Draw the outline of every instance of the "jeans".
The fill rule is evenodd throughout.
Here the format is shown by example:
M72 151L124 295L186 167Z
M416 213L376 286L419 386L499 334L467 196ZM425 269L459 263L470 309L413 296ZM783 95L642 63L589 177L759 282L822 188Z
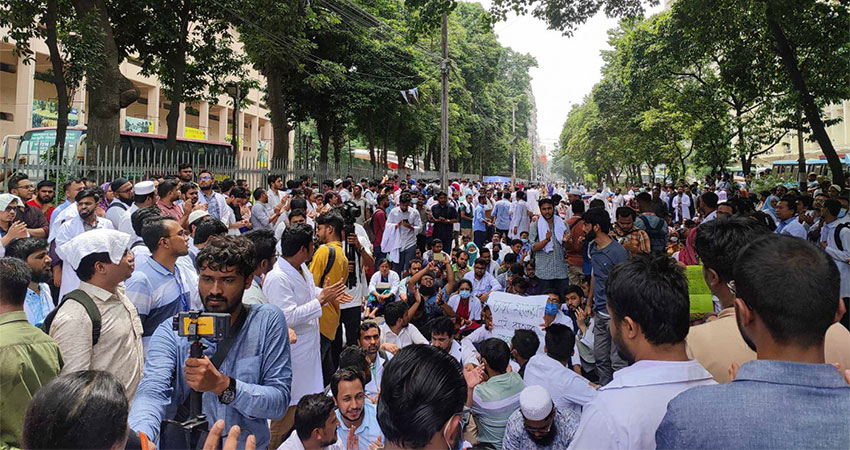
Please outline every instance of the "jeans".
M381 251L381 249L380 245L374 245L373 248L373 253L375 264L374 271L378 271L378 265L381 260L386 258L386 254Z
M410 260L414 259L416 249L416 245L412 246L399 252L399 261L394 263L393 264L393 270L402 277L402 272L406 269L409 264Z
M598 312L594 312L594 347L593 352L596 363L596 370L599 377L599 384L605 386L613 380L613 372L627 366L626 361L621 358L618 352L615 344L613 344L609 328L609 318L603 316Z
M320 335L320 352L322 369L323 383L324 386L329 386L332 377L336 370L338 362L338 353L337 356L337 363L334 362L333 353L333 341L327 338L323 335Z
M474 235L473 239L475 244L479 249L483 248L487 241L487 231L474 231L473 234Z

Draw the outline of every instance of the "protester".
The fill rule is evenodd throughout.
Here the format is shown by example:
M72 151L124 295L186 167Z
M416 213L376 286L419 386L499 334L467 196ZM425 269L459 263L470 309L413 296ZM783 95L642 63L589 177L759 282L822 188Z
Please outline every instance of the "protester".
M600 388L595 399L586 404L572 445L576 448L655 448L655 432L667 408L667 403L679 393L694 386L714 384L710 374L697 361L691 360L686 355L685 344L689 323L689 304L688 283L682 269L671 259L663 255L637 255L614 268L607 281L607 309L610 315L609 325L614 347L631 366L615 371L613 380Z
M253 193L255 202L251 209L250 219L253 230L272 230L282 214L283 206L279 203L280 207L272 206L268 192L262 188L256 188Z
M79 286L70 293L45 320L43 327L60 347L64 361L63 374L84 370L106 370L119 378L129 399L133 399L142 377L144 354L142 342L143 328L136 308L125 294L122 285L131 275L134 268L132 255L128 250L131 236L111 229L98 229L79 234L58 249L65 262L68 271L74 271L80 281Z
M256 437L258 447L263 448L269 444L268 419L282 418L289 402L292 375L289 340L283 313L274 305L242 305L244 290L250 287L257 256L252 243L243 237L219 237L212 240L197 257L196 263L200 276L198 288L206 312L229 313L232 345L225 355L216 355L217 343L201 338L206 346L203 359L189 357L190 340L178 336L171 323L165 322L158 327L150 341L144 376L130 413L130 426L155 440L159 435L161 422L166 419L185 420L178 407L187 399L191 391L204 392L202 412L213 421L224 418L231 424L250 429Z
M377 323L373 321L363 321L360 326L360 333L357 345L364 349L370 368L371 378L364 388L367 396L374 399L377 395L380 387L384 366L392 357L393 353L398 352L399 348L393 344L381 344L381 330Z
M634 227L646 232L650 240L650 248L651 252L659 253L664 251L666 243L668 239L668 228L662 216L657 213L661 212L666 213L666 207L663 203L657 203L650 194L644 192L637 195L637 202L640 210L640 214L634 222ZM653 196L657 192L654 189Z
M295 431L289 437L277 450L298 450L313 449L341 450L345 448L337 436L336 431L340 424L335 411L334 399L323 394L313 394L302 397L298 403L294 418Z
M243 297L243 305L264 304L269 302L262 289L263 278L273 269L278 259L276 251L277 243L273 231L266 229L255 229L243 235L253 243L256 254L257 262L256 268L253 273L251 286L246 291Z
M400 302L393 302L385 306L384 316L385 322L379 326L383 342L395 345L400 348L413 344L428 344L429 342L422 334L415 325L411 324L407 314L408 310L407 304Z
M575 336L572 330L565 325L559 324L551 324L545 330L545 339L544 354L536 354L530 358L524 368L523 378L526 386L537 385L543 386L548 392L558 410L572 410L579 413L585 405L596 397L597 392L591 385L589 381L571 369L571 361L574 353L575 341Z
M366 400L366 395L364 389L364 380L360 374L350 368L341 368L333 375L330 387L336 407L336 414L339 425L337 429L337 437L339 442L344 442L346 449L370 450L372 446L381 447L381 430L377 420L377 409L371 402Z
M506 426L508 419L513 412L519 408L519 395L523 388L523 380L518 373L507 370L510 358L510 350L505 342L497 338L490 338L479 344L479 352L483 369L482 373L487 376L485 381L470 385L466 405L472 408L472 413L478 428L478 441L501 449Z
M719 219L700 226L697 233L696 246L704 265L703 276L712 293L719 299L722 308L717 319L691 328L687 340L688 355L699 361L712 375L716 381L724 383L731 381L729 370L732 364L741 365L756 358L756 352L751 350L738 330L734 308L735 295L729 287L729 283L733 280L733 269L740 251L750 242L770 233L767 228L755 221L740 217L734 217L726 219ZM825 340L825 358L828 363L836 363L843 367L850 367L850 333L841 324L834 324L827 329Z
M265 295L271 304L281 309L286 319L286 325L294 330L297 340L291 347L291 358L296 368L292 373L291 394L285 416L272 417L281 421L272 421L271 430L271 447L277 447L294 424L295 407L304 395L321 391L324 385L322 381L322 363L320 349L320 319L326 305L345 301L342 281L337 281L320 289L315 285L313 275L306 269L306 264L313 255L314 246L312 236L312 228L304 224L296 224L285 229L280 243L281 255L274 267L267 275L262 287Z
M691 389L672 399L654 437L659 448L765 448L778 446L792 448L850 448L850 434L835 431L845 429L850 412L850 388L839 372L824 360L824 339L827 329L845 313L844 303L839 300L839 273L830 257L807 242L793 237L771 234L756 239L740 251L734 265L732 289L738 327L747 345L757 353L757 359L741 364L730 383ZM729 430L759 430L753 433L728 433Z
M629 253L616 241L609 236L610 226L610 219L606 211L601 208L592 208L582 215L586 241L590 243L588 251L593 269L591 279L591 288L588 298L587 310L593 313L594 325L594 355L600 385L606 385L612 380L613 372L625 366L625 361L619 356L616 346L612 344L612 336L609 330L609 314L606 308L607 304L607 278L616 265L626 261Z
M63 255L61 248L75 237L90 231L102 229L113 229L111 222L104 218L98 217L95 213L95 209L100 196L94 189L86 188L78 193L75 200L77 215L62 223L55 237L54 247L58 257L54 267L54 285L57 278L57 271L61 281L58 286L60 298L80 285L80 281L74 270L70 270L66 264L67 260Z
M611 238L617 241L631 254L651 253L650 239L646 231L634 227L634 223L637 217L635 212L632 208L626 207L621 207L616 210L616 220L610 233Z
M28 286L32 285L30 268L27 263L16 257L2 257L0 261L0 356L0 377L3 381L0 386L0 448L21 448L25 441L24 416L28 406L35 393L51 380L58 375L63 365L63 360L56 342L42 331L35 328L29 323L25 304L28 293ZM24 247L39 246L42 252L46 252L46 240L31 238L31 242ZM12 244L17 244L30 239L22 239Z
M45 239L35 238L22 238L11 242L6 250L6 256L24 261L29 267L31 271L31 278L27 288L23 309L29 322L34 326L39 327L55 306L48 283L51 279L50 266L51 259L48 254L49 246Z
M508 418L503 444L506 449L566 449L570 444L579 424L580 414L570 409L563 410L555 406L548 392L541 386L531 385L524 388L520 395L520 409L516 411Z
M189 254L188 234L171 215L145 222L141 230L141 236L145 245L152 255L137 265L131 277L126 283L126 294L138 311L143 327L143 341L147 351L152 336L161 323L168 321L179 312L192 309L193 286L197 283L196 273L190 268L178 264L178 258Z
M37 183L35 195L26 203L36 207L44 214L49 224L51 215L54 209L55 191L56 183L51 180L43 180Z
M348 261L341 243L342 239L343 218L335 212L325 212L317 218L316 236L323 245L311 253L312 257L310 268L315 285L321 288L339 283L344 284L347 280L349 273ZM338 363L338 353L334 351L333 344L340 322L340 302L331 301L323 304L319 320L322 370L324 385L328 385Z
M439 192L436 196L437 203L431 207L431 213L430 220L433 224L433 238L438 239L444 244L453 242L453 225L459 222L459 216L456 208L448 203L448 195L444 192Z
M86 448L95 449L123 449L128 440L128 425L127 421L129 405L128 396L120 380L109 372L98 370L84 370L61 375L48 383L34 395L23 421L23 435L22 448L31 449Z
M566 250L570 237L570 229L560 216L554 214L554 203L551 199L546 198L539 200L540 217L530 226L529 240L532 244L531 249L533 253L534 268L535 274L541 281L539 288L546 291L553 289L560 293L565 292L570 283L568 279L568 265L566 259Z
M133 185L134 199L133 204L127 209L126 213L122 216L119 224L114 228L120 231L130 235L134 243L139 237L133 228L132 217L133 213L138 210L150 206L156 206L157 198L155 184L151 181L143 181Z
M32 237L41 238L48 238L49 224L44 214L39 207L28 204L34 195L35 187L26 174L22 173L18 173L8 178L8 187L9 193L17 196L19 200L17 205L18 211L18 219L26 224L28 234Z
M432 346L414 345L400 350L396 356L386 364L381 385L381 394L377 406L378 421L388 448L409 449L442 448L456 449L460 447L462 439L464 402L467 397L468 385L474 386L480 382L480 372L470 371L465 382L461 367L455 358Z
M797 199L792 195L784 195L777 204L775 210L775 214L777 219L777 225L775 233L793 236L805 239L807 238L807 233L804 227L797 219L796 213L797 211Z
M109 204L106 211L106 218L112 222L114 228L117 229L128 210L134 202L134 187L132 183L125 178L117 178L111 182L110 187L113 193L113 199Z
M400 283L399 274L395 271L390 269L390 264L387 260L377 261L378 270L372 275L369 285L369 296L367 300L367 308L376 312L371 315L382 311L385 305L396 300Z
M450 354L462 363L462 355L461 344L455 338L456 331L454 321L449 317L444 316L433 319L429 327L430 331L432 345Z

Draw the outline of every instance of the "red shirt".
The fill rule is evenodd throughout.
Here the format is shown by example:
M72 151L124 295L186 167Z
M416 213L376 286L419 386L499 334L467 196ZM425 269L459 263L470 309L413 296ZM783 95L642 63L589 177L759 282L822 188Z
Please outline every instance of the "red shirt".
M37 198L34 198L26 202L27 204L35 207L40 209L41 210L42 204L38 203ZM44 213L48 222L49 223L52 213L55 208L55 206L51 206L47 211L44 211Z
M183 213L184 213L182 209L176 202L172 202L172 204L170 207L161 200L157 202L157 206L163 214L171 217L178 221L182 219Z
M380 246L382 239L384 231L387 218L386 213L383 209L378 208L372 217L372 222L373 230L375 237L375 245Z
M570 235L572 239L572 244L566 248L566 260L568 265L581 267L583 263L583 250L584 246L580 239L584 233L583 226L583 222L577 225L580 219L580 216L575 216L567 221L567 223L570 229Z

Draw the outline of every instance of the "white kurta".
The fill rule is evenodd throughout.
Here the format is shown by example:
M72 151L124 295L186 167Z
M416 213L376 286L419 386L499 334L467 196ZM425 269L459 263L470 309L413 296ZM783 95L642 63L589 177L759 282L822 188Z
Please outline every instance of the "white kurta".
M529 209L528 205L525 201L521 200L513 204L511 210L511 220L509 232L509 239L519 239L520 235L523 231L527 232L529 230L530 220L528 213Z
M292 378L290 406L295 405L305 395L322 392L323 382L321 366L319 325L318 320L322 313L322 308L317 298L322 290L315 286L312 275L304 265L297 269L283 258L279 258L273 270L267 274L263 284L263 292L271 303L281 308L285 316L287 326L295 331L298 341L290 346L293 374Z
M676 195L672 201L672 208L676 223L683 220L687 220L692 218L690 213L691 199L689 196L685 195L680 196ZM681 215L679 214L680 204L681 206Z
M60 226L56 234L56 247L58 248L69 241L76 236L85 232L82 219L78 215L70 220L68 220ZM80 280L77 276L76 271L72 268L70 264L63 264L59 299L63 299L64 295L80 286ZM97 217L97 221L95 227L97 229L114 229L112 224L108 219ZM75 204L68 207L75 207Z

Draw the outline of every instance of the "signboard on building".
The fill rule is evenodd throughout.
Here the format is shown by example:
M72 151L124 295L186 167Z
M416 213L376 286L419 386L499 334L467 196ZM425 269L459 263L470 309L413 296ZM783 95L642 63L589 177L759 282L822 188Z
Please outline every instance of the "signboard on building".
M34 99L32 113L32 128L49 127L53 127L57 126L58 118L58 105L53 102ZM74 126L78 125L78 112L77 108L71 108L68 117L69 126Z

